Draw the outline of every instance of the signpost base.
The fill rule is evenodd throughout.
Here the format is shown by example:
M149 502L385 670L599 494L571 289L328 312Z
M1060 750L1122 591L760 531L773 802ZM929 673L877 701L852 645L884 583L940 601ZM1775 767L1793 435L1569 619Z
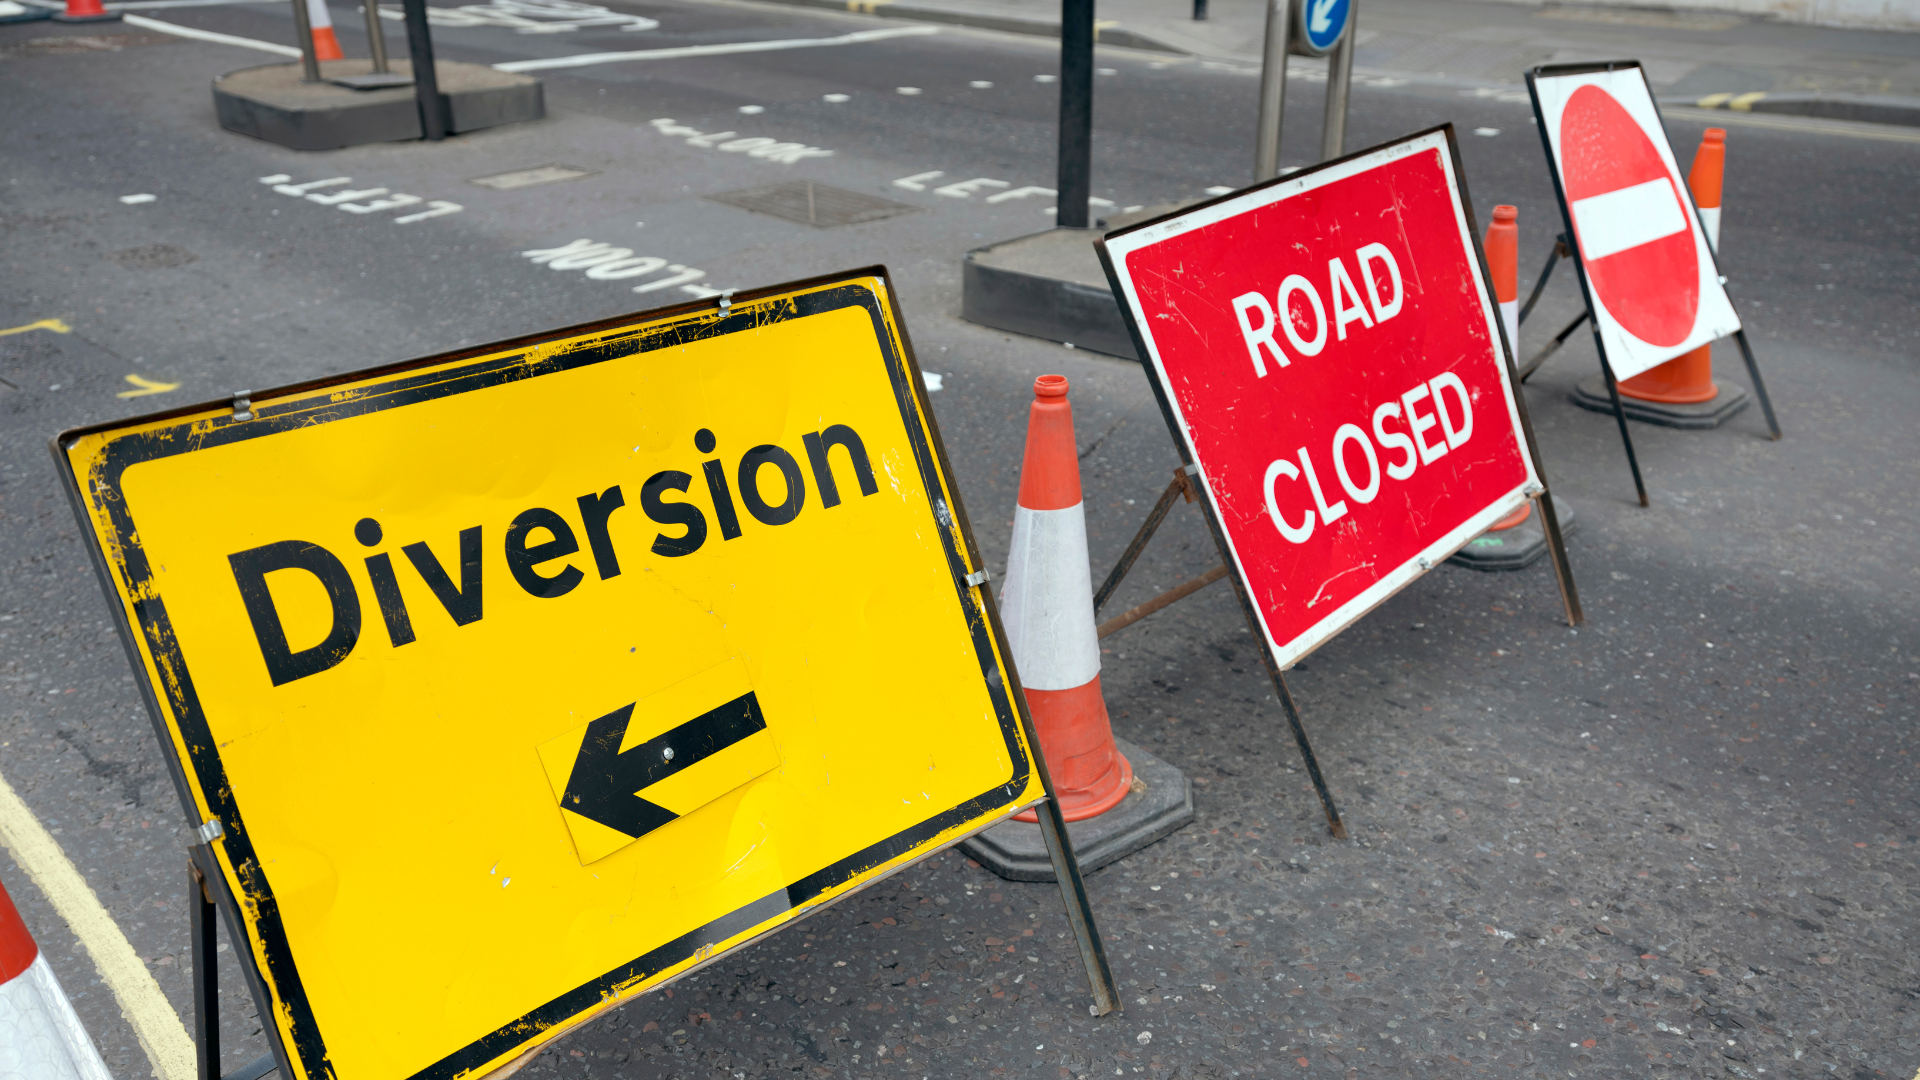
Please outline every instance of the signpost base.
M1731 382L1715 379L1717 394L1712 400L1691 404L1654 402L1621 395L1621 408L1628 419L1682 430L1705 430L1719 427L1747 408L1751 398L1745 389ZM1596 377L1581 381L1569 396L1574 404L1593 411L1612 414L1613 405L1603 378Z
M1116 745L1133 766L1134 788L1118 806L1093 818L1069 823L1067 829L1082 872L1090 872L1142 849L1186 826L1195 818L1190 782L1179 769L1125 739L1115 739ZM1039 824L1008 820L961 842L960 847L971 857L1004 879L1017 881L1054 882L1056 878Z
M1549 553L1549 545L1541 515L1535 512L1519 525L1505 530L1484 532L1446 560L1450 564L1483 571L1507 571L1523 569L1532 565ZM1575 515L1571 505L1553 496L1562 535L1571 535L1575 527Z

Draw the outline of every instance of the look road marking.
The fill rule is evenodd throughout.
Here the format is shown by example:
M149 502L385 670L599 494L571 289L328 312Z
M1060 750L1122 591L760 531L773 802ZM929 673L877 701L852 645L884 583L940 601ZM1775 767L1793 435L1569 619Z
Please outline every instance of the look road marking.
M102 979L112 991L160 1080L193 1080L197 1075L196 1049L179 1019L152 976L88 884L26 804L0 776L0 841L65 921L92 958Z
M0 329L0 337L9 336L40 329L44 329L56 333L65 334L71 332L71 326L58 318L40 320L12 328Z

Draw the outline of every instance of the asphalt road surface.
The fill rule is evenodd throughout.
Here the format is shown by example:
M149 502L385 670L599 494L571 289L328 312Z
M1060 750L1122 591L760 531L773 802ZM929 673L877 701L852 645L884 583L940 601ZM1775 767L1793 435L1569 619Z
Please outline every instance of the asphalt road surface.
M1355 839L1331 842L1229 591L1212 588L1106 641L1104 679L1116 729L1188 772L1200 818L1182 833L1088 878L1126 1006L1095 1020L1054 887L1005 883L949 852L570 1036L528 1067L528 1075L576 1077L1325 1076L1909 1076L1920 1063L1916 927L1916 509L1914 303L1920 272L1920 141L1736 124L1730 137L1722 254L1787 434L1772 444L1754 410L1708 434L1636 427L1653 506L1638 508L1611 418L1574 408L1566 394L1596 363L1580 336L1529 383L1551 484L1581 517L1570 553L1591 621L1568 630L1546 565L1503 576L1441 567L1301 665L1290 680ZM276 58L138 27L0 26L0 330L54 317L72 327L0 336L0 772L59 841L190 1025L183 819L45 447L56 430L684 300L687 290L754 286L883 262L893 269L960 484L991 566L1003 566L1032 378L1052 371L1072 378L1095 568L1111 564L1177 462L1138 366L974 326L957 318L962 253L1048 226L1048 196L987 196L1052 183L1053 44L948 27L854 44L545 69L548 120L427 143L301 154L218 130L206 86L213 75ZM1245 69L1102 49L1093 190L1115 210L1186 199L1249 179L1256 77ZM1507 88L1431 83L1356 87L1350 145L1455 123L1481 221L1497 201L1520 206L1523 287L1543 260L1557 214L1527 105ZM525 35L505 26L440 27L442 58L495 63L625 50L831 37L904 24L743 2L617 4L659 27ZM149 1061L84 951L19 866L0 869L117 1077L148 1076ZM706 198L793 178L887 198L913 209L867 224L813 229ZM1178 510L1114 603L1125 607L1206 569L1215 555L1196 513ZM524 254L587 238L668 260L654 292L547 268ZM273 190L263 176L389 188L461 208L403 224L401 211L356 215ZM167 23L284 43L292 25L282 4L144 9ZM1318 143L1319 88L1292 87L1284 161L1302 165ZM262 1053L258 1019L224 972L228 1068ZM501 192L468 180L554 162L590 176ZM1533 347L1578 309L1564 273L1522 339ZM719 150L722 132L810 149L785 162ZM349 55L364 54L357 12L333 12ZM1674 117L1673 142L1687 155L1705 123ZM396 896L396 917L430 917L430 904ZM1721 375L1744 382L1736 354L1721 350Z

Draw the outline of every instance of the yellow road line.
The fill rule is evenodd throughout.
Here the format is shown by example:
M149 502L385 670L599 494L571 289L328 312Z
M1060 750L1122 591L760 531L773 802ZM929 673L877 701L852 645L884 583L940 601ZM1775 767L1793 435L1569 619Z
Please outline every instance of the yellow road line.
M110 987L153 1066L153 1075L161 1080L195 1080L197 1073L196 1049L182 1022L135 951L93 891L56 842L14 790L0 776L0 842L39 888L90 954L103 981Z
M44 319L12 328L0 329L0 337L13 335L39 329L44 329L57 333L67 333L71 332L71 327L60 319Z
M1735 112L1678 107L1663 107L1662 112L1667 118L1699 121L1714 125L1740 125L1801 133L1920 144L1920 128L1794 116L1790 114Z

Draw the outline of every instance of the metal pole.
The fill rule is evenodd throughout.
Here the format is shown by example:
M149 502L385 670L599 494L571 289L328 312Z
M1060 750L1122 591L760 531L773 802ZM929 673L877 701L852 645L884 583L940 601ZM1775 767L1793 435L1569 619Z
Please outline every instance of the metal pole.
M1193 5L1193 13L1192 17L1194 21L1207 21L1208 17L1208 0L1194 0Z
M1279 156L1285 93L1287 49L1291 25L1291 0L1267 0L1266 22L1256 139L1254 177L1256 183L1277 177L1279 173Z
M188 882L190 938L191 947L197 1074L200 1080L221 1080L221 1059L217 1010L217 946L215 928L215 906L207 893L199 867L190 861Z
M438 89L425 0L402 0L418 105L421 118L423 137L430 141L442 141L447 133L448 123L443 100Z
M379 8L377 0L365 0L364 7L373 73L384 74L389 72L389 64Z
M1062 9L1057 179L1058 198L1056 225L1083 229L1090 225L1089 200L1091 196L1090 162L1093 82L1094 0L1062 0Z
M1328 57L1328 74L1321 154L1322 161L1339 157L1343 152L1350 88L1356 45L1358 0L1349 0L1348 26L1342 38Z
M321 82L321 71L313 48L311 23L306 0L292 0L294 21L300 50L304 82Z

